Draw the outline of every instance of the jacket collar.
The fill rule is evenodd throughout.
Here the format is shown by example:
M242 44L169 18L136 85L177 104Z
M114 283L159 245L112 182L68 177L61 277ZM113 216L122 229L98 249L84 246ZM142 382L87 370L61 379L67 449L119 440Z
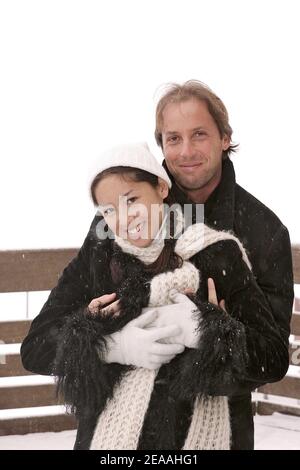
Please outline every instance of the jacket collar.
M209 197L204 205L205 223L217 230L234 230L235 189L236 182L235 173L232 161L228 158L222 162L222 175L220 183ZM172 187L171 192L176 202L182 205L187 204L192 202L186 195L177 185L164 160L162 164L169 176L172 182Z

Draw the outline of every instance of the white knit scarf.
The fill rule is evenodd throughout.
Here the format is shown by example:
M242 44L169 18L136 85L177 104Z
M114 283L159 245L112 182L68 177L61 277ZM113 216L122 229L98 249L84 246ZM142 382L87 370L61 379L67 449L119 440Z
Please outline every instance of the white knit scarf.
M114 390L114 395L107 403L97 422L90 449L95 450L137 450L139 439L155 382L157 371L140 368L127 372ZM200 283L199 272L192 263L186 261L199 251L220 240L229 239L235 240L241 250L243 259L251 270L251 266L245 250L240 242L235 236L228 232L214 230L201 223L189 226L178 239L175 245L175 251L183 260L183 265L172 272L158 274L151 281L149 306L160 306L172 303L169 296L170 290L174 288L182 292L189 287L196 292ZM214 450L221 449L225 450L230 448L230 421L227 397L219 396L215 397L208 397L195 400L193 414L183 448L185 450ZM146 264L154 262L162 251L164 244L164 230L160 230L159 234L149 247L141 248L134 246L126 240L116 237L116 241L124 251L134 255ZM183 227L183 219L181 211L177 211L177 220Z

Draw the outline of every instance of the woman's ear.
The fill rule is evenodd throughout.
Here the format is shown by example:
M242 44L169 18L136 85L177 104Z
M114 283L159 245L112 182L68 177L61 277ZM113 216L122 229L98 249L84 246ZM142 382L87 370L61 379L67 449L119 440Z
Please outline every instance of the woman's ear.
M163 180L163 179L159 177L158 180L158 188L159 194L162 199L164 199L168 196L169 192L169 188L167 182Z

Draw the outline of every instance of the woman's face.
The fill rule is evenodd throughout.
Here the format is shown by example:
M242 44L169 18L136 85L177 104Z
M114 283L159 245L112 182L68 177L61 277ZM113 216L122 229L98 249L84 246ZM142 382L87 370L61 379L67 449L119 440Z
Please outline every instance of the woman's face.
M99 209L110 229L118 236L127 240L132 244L139 247L145 247L150 245L158 231L162 221L163 215L163 200L168 196L168 186L166 182L159 178L158 186L155 188L147 182L138 182L132 181L128 176L112 175L108 175L99 182L95 189L95 196L99 206Z

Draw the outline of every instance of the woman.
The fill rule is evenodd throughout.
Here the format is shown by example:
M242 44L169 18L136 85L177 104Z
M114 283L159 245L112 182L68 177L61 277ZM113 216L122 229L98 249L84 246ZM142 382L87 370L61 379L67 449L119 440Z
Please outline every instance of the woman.
M284 353L284 348L265 300L254 280L248 258L239 240L229 233L216 231L199 223L185 227L182 211L177 211L174 220L163 208L163 202L171 203L167 199L171 184L167 175L145 146L138 145L115 149L104 156L91 185L91 195L104 220L100 241L93 228L78 255L65 270L38 317L34 320L30 331L22 346L22 358L25 367L35 372L58 375L59 387L78 418L79 425L75 449L228 449L230 445L230 423L227 399L223 390L232 391L239 380L245 380L251 367L251 377L268 376L268 364ZM207 301L207 278L213 278L220 298L225 299L227 312ZM145 341L152 340L152 354L141 363L142 351L134 348L138 327L143 329ZM174 302L180 306L181 313L170 314L167 307ZM111 303L111 308L99 309L99 299ZM190 288L194 293L190 299L181 293ZM248 309L240 308L245 302L248 298ZM142 312L144 307L151 307L152 311ZM154 310L160 306L159 316ZM109 291L113 295L103 298Z

